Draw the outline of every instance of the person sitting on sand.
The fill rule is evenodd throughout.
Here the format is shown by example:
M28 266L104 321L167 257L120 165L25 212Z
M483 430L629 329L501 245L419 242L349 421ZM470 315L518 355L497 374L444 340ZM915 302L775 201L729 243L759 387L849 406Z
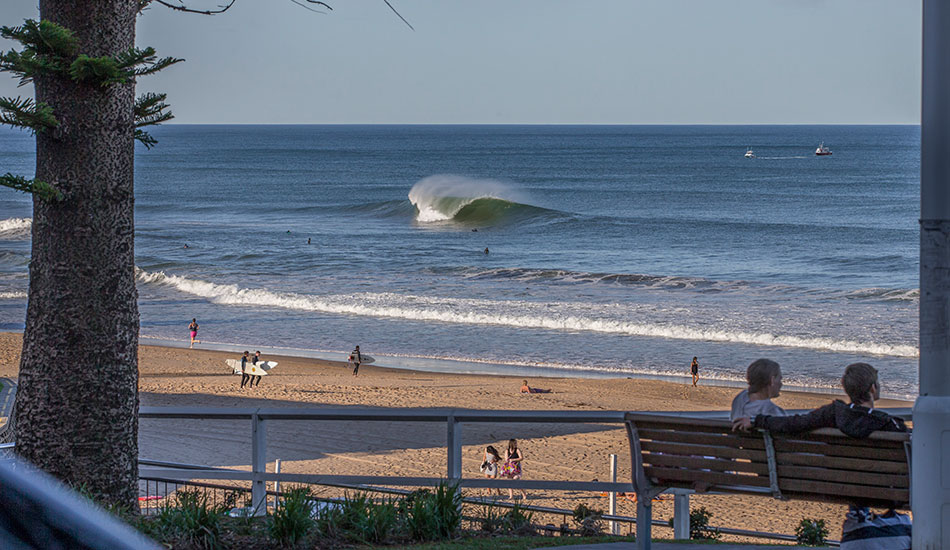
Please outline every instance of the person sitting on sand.
M733 400L729 419L733 421L743 417L753 418L757 415L762 414L774 416L786 416L785 411L770 400L779 396L782 383L782 376L780 367L777 362L767 359L758 359L749 365L746 376L749 387L738 394Z
M523 380L523 384L521 388L521 393L551 393L551 389L545 389L533 388L528 385L527 380Z
M506 453L505 462L502 471L502 475L509 479L521 479L522 475L522 468L523 454L518 448L516 439L510 439ZM525 490L521 488L522 500L526 500L527 496ZM509 499L513 500L513 490L509 488Z
M907 432L904 420L874 409L875 400L880 399L880 387L877 370L867 363L853 363L846 367L841 383L851 402L847 404L837 399L831 403L805 414L786 416L776 416L760 413L753 417L743 417L733 420L733 430L747 431L752 427L768 430L775 433L797 433L828 427L837 428L850 437L861 439L866 438L874 431ZM860 545L874 542L880 537L887 540L888 548L909 548L911 544L911 527L909 517L896 512L892 509L882 516L873 515L859 499L852 503L843 523L842 543L851 542L856 547L873 547ZM878 517L883 517L889 525L882 533Z

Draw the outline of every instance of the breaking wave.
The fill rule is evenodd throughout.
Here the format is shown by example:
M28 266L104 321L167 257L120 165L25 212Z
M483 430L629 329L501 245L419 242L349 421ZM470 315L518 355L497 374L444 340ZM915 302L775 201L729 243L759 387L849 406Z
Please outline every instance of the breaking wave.
M421 223L454 221L465 224L481 224L492 223L516 216L531 216L553 211L528 204L525 196L511 185L496 180L467 178L453 175L436 175L425 178L414 185L409 194L409 200L416 209L416 220Z
M9 218L7 219L0 220L0 238L7 238L26 235L30 231L32 224L32 218Z
M0 300L27 299L27 293L20 291L14 291L12 292L0 292Z
M242 288L232 284L218 284L159 272L151 273L138 270L137 279L144 284L162 285L224 305L254 306L347 315L353 315L472 325L488 325L560 331L583 331L686 340L735 343L902 357L917 357L917 346L829 338L774 334L765 332L692 327L673 323L632 322L629 317L612 316L586 303L507 301L449 298L390 293L362 293L319 296L288 292L276 292L265 289Z

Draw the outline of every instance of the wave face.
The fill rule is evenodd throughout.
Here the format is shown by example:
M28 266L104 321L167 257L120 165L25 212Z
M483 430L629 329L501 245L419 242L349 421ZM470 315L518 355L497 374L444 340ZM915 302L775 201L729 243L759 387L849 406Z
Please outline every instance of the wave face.
M390 293L361 293L319 296L218 284L159 272L151 273L139 270L137 274L138 280L147 284L165 285L195 296L206 298L217 304L270 307L303 311L473 325L485 325L567 332L580 331L697 341L720 342L821 350L848 353L863 353L899 357L916 357L919 351L913 346L830 338L774 334L768 332L710 327L697 327L665 322L631 321L628 308L591 307L588 303L564 303L448 298Z
M32 225L32 218L9 218L7 219L0 220L0 239L6 239L10 238L28 236Z
M423 179L414 185L409 194L409 200L417 209L416 221L423 223L454 221L465 224L491 224L517 214L543 213L547 210L527 204L527 198L510 184L488 179L476 179L453 175L435 175Z

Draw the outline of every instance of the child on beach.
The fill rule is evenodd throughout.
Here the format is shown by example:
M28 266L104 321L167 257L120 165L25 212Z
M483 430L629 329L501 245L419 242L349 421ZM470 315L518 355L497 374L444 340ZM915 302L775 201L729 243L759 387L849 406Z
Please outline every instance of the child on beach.
M785 411L770 400L779 396L782 383L782 376L780 367L777 362L766 359L758 359L749 365L746 377L749 387L738 394L733 400L730 415L730 420L734 421L739 418L745 417L752 418L760 414L775 416L786 416Z
M510 439L506 453L505 462L503 466L502 475L509 479L521 479L522 475L522 468L523 454L518 448L516 439ZM527 496L525 490L521 488L522 500L526 500ZM513 490L509 488L509 499L513 500Z
M698 358L694 356L691 363L690 367L692 378L692 383L693 387L696 387L698 382L699 376L699 367Z
M902 419L874 409L874 401L881 398L877 370L867 363L854 363L846 367L841 383L851 402L847 405L839 399L806 414L787 416L778 416L760 413L753 417L741 417L734 420L732 429L744 431L754 427L778 433L795 433L833 426L853 438L865 438L875 431L906 432L907 428ZM872 513L858 500L851 505L843 523L842 548L911 548L911 526L909 517L892 509L880 516Z
M498 477L498 472L501 462L501 458L499 453L492 445L487 446L483 461L480 468L480 471L485 474L487 479L494 479ZM496 495L501 495L500 489L494 489ZM489 496L492 494L492 490L488 489L485 493Z
M195 343L202 343L196 339L199 326L195 318L193 318L189 326L190 336L191 341L190 345L190 349L192 349Z

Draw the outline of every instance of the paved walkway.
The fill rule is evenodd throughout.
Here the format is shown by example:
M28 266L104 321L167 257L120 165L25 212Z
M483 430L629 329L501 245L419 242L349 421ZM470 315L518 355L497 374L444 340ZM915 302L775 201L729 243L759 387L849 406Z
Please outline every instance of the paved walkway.
M0 427L4 426L6 423L13 405L16 391L16 384L10 378L0 378L0 382L3 386L0 390Z
M671 543L653 542L651 546L652 550L685 550L689 548L701 548L711 550L776 550L776 547L792 548L788 545L754 545L717 543L712 545L707 542L700 542L692 543L684 541L680 543ZM579 545L547 548L544 550L636 550L636 544L632 542L618 542L584 545ZM813 547L793 546L797 550L806 550Z

